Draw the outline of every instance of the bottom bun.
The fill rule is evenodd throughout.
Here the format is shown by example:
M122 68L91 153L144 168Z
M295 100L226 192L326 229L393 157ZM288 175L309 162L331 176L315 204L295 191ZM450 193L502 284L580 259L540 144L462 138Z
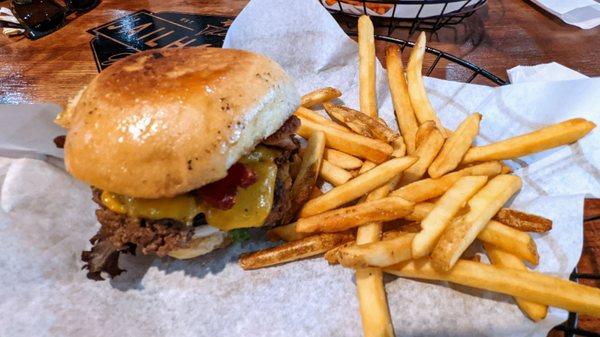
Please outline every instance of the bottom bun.
M177 259L191 259L208 253L216 249L227 246L231 241L227 233L213 228L214 227L206 226L202 226L197 229L192 238L187 244L186 247L175 249L169 252L168 255ZM210 227L209 234L205 227Z

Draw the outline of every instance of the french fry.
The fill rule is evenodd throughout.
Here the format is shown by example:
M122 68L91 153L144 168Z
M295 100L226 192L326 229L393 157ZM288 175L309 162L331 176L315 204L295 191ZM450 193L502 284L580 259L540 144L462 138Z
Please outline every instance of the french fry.
M493 220L487 223L484 228L477 237L481 241L492 245L504 251L510 252L533 265L537 265L539 261L539 257L536 244L529 234L515 229Z
M412 254L414 258L418 258L426 256L430 254L443 231L460 209L464 207L468 200L485 185L488 179L486 176L467 176L459 179L440 199L426 217L422 220L421 225L422 230L415 237L412 243Z
M328 161L337 166L344 169L357 169L361 167L363 162L359 159L355 157L340 151L332 149L325 149L324 155L324 159L328 160Z
M369 161L364 161L358 173L360 175L372 169L378 165L374 163Z
M428 138L431 133L436 127L435 123L432 121L427 121L423 123L418 127L415 137L415 146L418 148L421 143Z
M378 268L367 267L369 268L360 268L355 270L355 275L359 305L365 335L374 336L394 336L390 315L385 293L385 289L383 281L383 272ZM370 222L357 228L356 241L357 244L369 243L379 241L381 237L382 227L382 222ZM367 202L380 199L386 197L392 189L394 189L400 179L400 175L395 175L389 182L369 193L365 198ZM399 142L394 143L394 153L399 154Z
M370 201L353 206L341 208L310 216L300 218L296 223L296 230L301 233L322 232L329 233L342 231L362 225L371 222L387 221L397 219L409 214L412 212L414 204L401 198L393 197L389 197L377 200Z
M431 164L428 170L429 175L433 178L437 178L457 168L465 154L469 149L478 133L479 129L479 125L481 118L481 114L477 113L473 113L462 122L453 134L448 137L439 153L435 159Z
M361 112L371 117L377 117L377 110L375 72L376 58L375 52L374 31L373 24L368 16L362 15L358 21L358 40L359 62L359 94L360 108Z
M515 193L521 188L521 180L518 176L508 175L499 175L490 180L490 181L468 201L469 211L464 215L454 220L443 233L431 254L432 262L438 269L445 271L450 270L458 260L462 254L484 228L488 222L509 199Z
M342 106L329 103L324 103L323 105L326 111L332 118L341 122L356 133L367 137L374 138L390 143L394 141L399 135L392 130L383 122L376 118L371 117L358 111Z
M412 213L406 216L405 219L413 221L422 221L431 211L434 208L435 204L433 203L426 202L416 203L415 205Z
M282 244L282 245L250 253L242 254L239 259L239 263L242 268L246 270L256 269L293 261L317 255L325 252L337 246L354 239L353 235L345 233L337 233L333 234L321 234L308 237L295 241Z
M533 265L537 265L539 261L539 257L536 244L529 234L510 227L493 220L487 223L484 228L477 237L480 241L491 244L505 251L508 251ZM428 213L432 210L435 204L425 203L420 203L415 205L413 212L409 215L405 216L404 219L415 221L420 221L425 218ZM408 232L420 230L420 226L417 228L413 228L415 223L400 227L402 232ZM384 239L386 236L393 235L393 231L388 231L383 234Z
M393 151L392 153L392 157L396 157L397 158L405 156L407 151L405 143L403 137L398 135L396 139L392 142Z
M333 164L326 160L323 160L321 165L320 176L321 178L335 186L339 186L345 183L349 180L353 178L351 173Z
M417 158L411 157L404 157L402 158L394 158L374 168L369 171L354 178L342 185L335 187L326 193L319 197L308 201L300 212L300 217L306 217L328 211L351 201L359 198L369 192L383 185L415 162Z
M484 175L490 177L498 175L501 170L501 164L498 162L487 162L481 164L468 167L461 170L450 173L436 179L429 178L420 180L402 187L392 192L390 195L394 196L398 196L417 203L432 199L440 196L446 192L456 181L462 177L470 175Z
M387 268L383 271L402 277L446 281L466 286L504 294L519 298L536 303L557 307L570 311L600 317L600 289L594 288L536 272L500 267L464 260L459 260L451 271L443 272L436 270L430 260L424 258L417 260L408 261Z
M423 140L423 142L418 145L416 150L414 153L419 159L410 167L404 172L400 181L400 186L404 186L418 180L423 176L434 159L440 150L444 143L444 138L440 132L435 127L429 134L427 138Z
M351 268L364 268L369 266L380 267L384 267L392 265L411 259L411 244L415 234L411 233L405 233L389 239L361 245L351 245L340 248L337 252L337 261L343 266Z
M509 174L513 172L513 169L509 166L503 163L502 166L502 170L501 174Z
M327 87L323 88L317 89L309 93L302 96L300 105L306 108L310 108L316 105L331 101L332 100L341 96L342 94L340 91L332 87Z
M548 126L532 132L484 146L471 148L466 154L462 163L468 163L492 160L500 160L511 159L550 149L556 147L572 143L583 137L592 130L596 126L593 122L580 118L574 118L563 122Z
M318 186L314 186L310 196L309 200L316 198L322 195L323 193L322 191Z
M359 135L343 131L326 125L322 125L306 119L300 116L301 121L301 125L297 132L297 134L304 138L309 138L312 133L316 131L321 131L325 133L326 137L326 146L376 163L380 163L388 159L394 149L384 142Z
M525 232L532 232L543 233L552 229L552 220L536 215L508 208L503 208L495 215L494 219L506 225Z
M325 137L324 133L319 131L313 133L309 139L306 147L303 152L303 156L300 168L294 180L290 191L291 199L291 208L287 216L283 219L283 223L288 223L297 212L310 198L311 194L321 170L321 164L325 146Z
M397 122L406 146L406 151L409 155L414 153L416 146L416 134L418 126L414 110L412 106L404 73L404 69L400 55L400 48L397 44L386 48L386 62L389 85L396 116Z
M416 117L420 124L424 123L427 121L434 121L436 125L443 137L447 137L446 130L439 119L432 106L428 98L423 81L422 74L423 59L424 57L426 46L426 37L424 32L420 33L411 52L407 67L407 72L408 90L412 106L414 109Z
M483 245L492 264L502 267L515 269L524 271L528 270L524 263L516 256L511 253L505 252L489 244L485 243ZM543 319L547 316L548 306L532 302L515 297L515 301L519 307L528 317L534 321L538 321Z
M353 245L355 245L355 242L351 241L344 244L338 246L324 253L324 259L331 265L333 265L338 264L337 257L337 253L341 248Z
M299 240L306 237L310 236L313 234L302 233L296 232L296 223L294 222L289 224L272 228L268 230L266 234L268 238L272 241L283 240L289 242Z
M359 306L364 335L369 337L382 336L394 337L394 332L388 307L385 290L383 283L383 273L381 269L377 268L356 269L355 275L357 291L357 296L359 300Z
M341 131L352 132L351 130L321 115L316 112L309 109L303 107L299 107L294 113L298 118L303 119L309 120L313 122L331 127L337 129Z

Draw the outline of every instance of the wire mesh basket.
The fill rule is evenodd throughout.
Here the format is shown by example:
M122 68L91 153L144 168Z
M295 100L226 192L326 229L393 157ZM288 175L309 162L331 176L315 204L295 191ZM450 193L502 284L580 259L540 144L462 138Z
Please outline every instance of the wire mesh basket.
M457 25L486 4L488 0L368 0L319 0L323 6L329 10L337 20L344 23L350 28L355 27L357 17L364 14L369 15L375 26L387 28L387 35L391 35L397 29L409 29L409 35L418 30L435 31L446 26Z
M506 80L492 73L485 69L463 59L453 55L431 47L426 47L426 52L423 63L424 65L423 75L467 83L474 83L492 85L504 85L508 83ZM376 40L399 45L403 55L407 57L408 53L403 51L407 48L412 48L415 44L407 40L395 38L383 35L375 35ZM349 35L356 36L357 32L348 32Z

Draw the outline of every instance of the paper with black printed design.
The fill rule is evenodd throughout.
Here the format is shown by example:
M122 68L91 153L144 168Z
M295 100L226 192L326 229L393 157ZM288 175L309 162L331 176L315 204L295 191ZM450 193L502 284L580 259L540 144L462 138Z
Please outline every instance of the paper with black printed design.
M88 280L81 268L80 252L90 247L88 240L98 230L90 188L72 178L57 163L28 158L14 159L1 158L0 166L0 336L7 336L223 336L358 336L362 335L353 271L339 266L330 266L320 257L264 269L244 271L236 263L239 253L272 245L257 239L243 245L238 244L189 261L180 261L143 256L122 256L120 264L128 271L110 281L96 282ZM357 47L317 1L253 0L234 22L225 41L225 47L257 51L274 58L291 74L302 93L324 86L334 86L343 91L343 103L358 108ZM583 196L600 196L600 132L596 130L578 143L527 157L511 164L523 179L523 187L518 197L511 201L511 207L550 217L555 225L550 233L535 236L541 258L537 270L566 278L579 259L582 247ZM445 125L453 130L469 113L477 111L483 115L479 144L502 139L576 116L600 123L600 79L586 79L564 82L533 82L494 88L428 78L425 82L430 99ZM454 285L390 277L385 278L390 311L397 336L544 336L550 329L567 318L566 311L552 308L544 321L534 323L525 318L510 297ZM377 63L379 113L391 126L395 126L384 70Z

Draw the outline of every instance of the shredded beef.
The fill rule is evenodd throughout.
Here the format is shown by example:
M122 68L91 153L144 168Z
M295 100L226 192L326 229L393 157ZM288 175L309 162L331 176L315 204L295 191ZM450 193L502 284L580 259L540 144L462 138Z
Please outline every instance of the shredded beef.
M66 139L66 135L62 135L54 138L53 141L56 147L61 149L65 147L64 146Z
M166 255L173 249L184 246L192 237L195 225L199 225L194 218L194 226L189 226L181 222L171 219L151 220L134 217L114 212L103 205L100 198L101 190L93 188L93 200L101 207L96 210L96 215L101 225L100 231L89 241L93 244L91 250L82 252L82 259L85 263L83 268L88 270L88 278L95 280L103 280L101 273L106 272L110 277L114 277L125 271L118 266L118 258L121 253L134 254L137 247L144 254L153 253L161 257ZM292 137L299 125L299 120L293 115L276 133L266 139L263 144L268 146L275 147L282 151L281 156L276 159L278 169L274 194L273 207L265 222L266 226L278 225L291 209L291 200L289 194L293 180L290 174L290 161L297 159L298 141Z
M300 119L293 115L282 125L280 129L270 136L266 138L263 142L264 145L266 145L280 148L284 150L293 151L298 148L298 142L292 137L300 125Z

